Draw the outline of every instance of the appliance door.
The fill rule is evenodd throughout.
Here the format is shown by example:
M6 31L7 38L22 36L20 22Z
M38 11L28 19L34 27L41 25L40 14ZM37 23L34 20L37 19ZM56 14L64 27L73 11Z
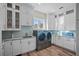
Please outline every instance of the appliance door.
M44 41L46 36L45 37L45 33L41 33L41 35L40 33L38 37L39 41Z
M48 32L47 35L47 40L50 41L51 41L52 37L51 32Z

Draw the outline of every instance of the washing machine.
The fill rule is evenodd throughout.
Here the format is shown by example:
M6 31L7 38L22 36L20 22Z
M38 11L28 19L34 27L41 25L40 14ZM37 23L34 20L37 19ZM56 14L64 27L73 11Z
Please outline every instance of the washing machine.
M46 30L39 30L41 31L37 31L36 42L36 50L39 50L44 49L50 46L51 46L51 37L52 39L51 35L52 36L50 31Z
M47 31L47 37L46 35L47 43L47 47L51 46L52 34L52 32L51 31Z

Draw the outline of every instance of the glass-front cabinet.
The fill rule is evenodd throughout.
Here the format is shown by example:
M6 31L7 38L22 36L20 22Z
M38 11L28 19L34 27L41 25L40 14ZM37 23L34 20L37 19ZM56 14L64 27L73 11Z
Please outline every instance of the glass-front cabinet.
M7 10L7 28L12 28L12 11L11 10Z
M3 30L19 30L20 28L20 4L12 3L7 3L3 6L6 6L4 7L5 9L4 14L6 15L4 16L5 18L4 22L6 23L3 23Z
M15 12L15 27L18 28L19 28L19 12Z

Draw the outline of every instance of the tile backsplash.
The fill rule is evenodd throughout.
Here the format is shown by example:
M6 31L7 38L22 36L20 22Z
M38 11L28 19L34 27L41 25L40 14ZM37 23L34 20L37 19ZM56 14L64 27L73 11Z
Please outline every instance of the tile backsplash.
M14 32L13 31L12 37L15 38L27 36L32 36L33 31L31 26L22 26L20 31Z
M12 38L12 31L2 31L2 39L7 39Z
M21 33L22 35L20 36L32 36L33 32L32 26L22 26Z
M18 38L26 36L32 36L33 32L32 26L22 26L21 30L19 31L2 31L2 39L7 39L14 38Z

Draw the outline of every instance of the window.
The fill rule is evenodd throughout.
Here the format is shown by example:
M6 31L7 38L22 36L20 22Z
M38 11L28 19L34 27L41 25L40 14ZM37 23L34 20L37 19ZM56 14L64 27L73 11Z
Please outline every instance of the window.
M12 8L12 4L11 3L7 3L7 7Z
M21 9L19 7L19 6L16 5L15 8L17 10Z
M7 26L8 28L12 28L12 11L8 10L7 10Z
M33 27L37 29L44 29L45 27L45 19L35 18L33 20Z

